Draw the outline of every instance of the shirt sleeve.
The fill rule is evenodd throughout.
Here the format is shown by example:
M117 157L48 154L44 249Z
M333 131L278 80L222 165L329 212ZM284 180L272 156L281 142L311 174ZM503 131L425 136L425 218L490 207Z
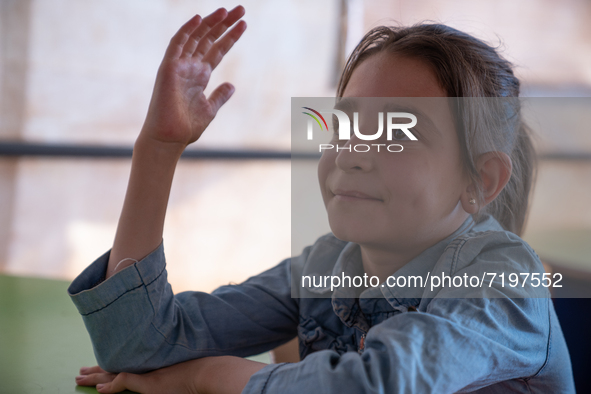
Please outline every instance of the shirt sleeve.
M290 259L238 285L222 286L210 294L202 292L185 292L174 295L167 279L163 244L142 260L122 270L102 283L110 252L106 253L94 262L73 281L67 291L82 317L90 335L97 361L102 368L108 371L141 373L189 360L208 356L231 355L244 357L265 352L293 338L297 332L298 310L297 300L291 298L290 287Z
M504 390L490 392L528 392L528 380L537 376L549 365L548 359L567 355L563 369L557 368L555 376L543 392L574 392L568 372L568 357L563 338L552 351L561 353L552 355L550 351L551 321L554 313L550 298L528 297L528 293L520 293L521 298L509 298L496 283L493 287L467 294L465 289L448 288L432 299L423 299L418 312L402 312L372 327L367 333L364 353L348 352L342 354L329 350L312 353L299 363L265 367L252 376L243 393L292 393L313 392L320 386L323 392L338 393L450 393L475 391L494 384L507 385ZM477 258L455 274L477 275L485 267L505 260L506 256L499 248L489 245L478 252ZM520 255L522 265L537 264L533 255L526 249ZM553 338L561 338L560 328L554 326ZM519 295L513 289L510 295Z
M499 340L499 336L512 335L506 331L493 339L482 332L432 313L408 312L393 317L370 329L365 340L365 351L360 355L355 352L340 354L328 350L312 353L300 363L266 367L253 375L243 393L302 393L322 386L323 392L348 393L413 393L432 392L443 393L468 392L500 381L516 378L515 374L534 375L537 369L532 366L532 359L541 368L545 355L545 346L540 347L530 346L534 343L546 343L547 339L539 332L523 332L511 342L524 341L514 349ZM442 300L447 311L460 310L467 314L481 308L485 300L460 300ZM494 307L503 309L506 300L490 300ZM535 300L536 307L547 306L548 299ZM515 314L514 320L519 321L521 313L516 309L508 312ZM472 319L481 319L481 314L471 314ZM502 322L490 320L484 324L498 324ZM499 330L508 330L507 326Z

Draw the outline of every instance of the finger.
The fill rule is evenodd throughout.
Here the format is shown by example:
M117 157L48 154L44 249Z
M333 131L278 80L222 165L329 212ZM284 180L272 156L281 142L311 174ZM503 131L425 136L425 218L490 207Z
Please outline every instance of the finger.
M108 373L108 372L104 370L99 366L97 365L98 366L88 367L82 367L79 372L81 376L82 375L87 375L93 373Z
M171 39L168 47L165 54L166 57L175 58L179 57L182 53L184 47L188 39L191 35L202 23L202 19L200 15L196 15L185 23L177 32Z
M233 86L229 83L224 83L216 88L212 93L208 99L213 110L214 116L218 111L221 106L226 103L233 94L235 90Z
M145 393L154 389L153 385L148 375L139 375L128 373L120 373L112 382L98 385L95 388L101 393L117 393L127 389L133 391L140 393Z
M205 35L199 40L199 44L193 55L199 57L205 55L216 41L220 37L225 33L227 29L239 20L245 13L244 7L238 6L230 11L225 19L221 21L216 25Z
M117 374L105 373L94 373L87 375L81 375L76 377L76 384L84 386L94 386L98 384L110 382L114 380Z
M181 56L191 56L197 47L202 37L206 36L212 28L227 17L227 11L223 8L221 8L204 18L202 22L199 27L192 32L187 38L184 45Z
M216 42L203 59L203 63L209 63L213 71L221 61L225 55L232 47L238 39L239 39L246 29L246 22L240 21L235 27L226 34L223 38Z

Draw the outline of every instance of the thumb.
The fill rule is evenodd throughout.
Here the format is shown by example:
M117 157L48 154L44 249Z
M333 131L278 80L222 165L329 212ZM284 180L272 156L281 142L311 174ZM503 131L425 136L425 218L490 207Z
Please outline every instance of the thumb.
M217 87L211 94L208 100L211 105L213 109L214 116L222 105L226 103L233 94L235 90L234 86L226 82Z

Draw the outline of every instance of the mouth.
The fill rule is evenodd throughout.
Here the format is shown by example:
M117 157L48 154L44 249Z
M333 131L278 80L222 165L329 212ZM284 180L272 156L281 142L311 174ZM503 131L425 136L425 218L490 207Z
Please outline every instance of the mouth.
M344 201L366 201L370 202L372 201L379 202L383 202L383 200L374 196L354 190L335 189L337 190L331 191L331 192L337 200Z

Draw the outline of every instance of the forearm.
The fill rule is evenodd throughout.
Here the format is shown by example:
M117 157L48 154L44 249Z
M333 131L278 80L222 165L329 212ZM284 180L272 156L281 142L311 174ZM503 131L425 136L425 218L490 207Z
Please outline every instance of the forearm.
M215 394L238 394L242 392L252 375L268 365L266 364L237 357L227 356L212 357L196 360L197 366L197 372L194 376L195 384L199 389L198 393Z
M164 143L144 138L141 134L135 144L133 153L131 173L127 191L107 269L106 278L112 276L117 265L121 260L126 259L140 260L158 247L161 241L167 205L175 169L184 147L182 144ZM128 260L119 265L118 270L133 263L133 260Z
M97 385L97 390L101 393L117 393L127 389L137 392L147 394L169 392L175 393L224 394L237 394L241 393L252 375L268 365L236 357L220 356L192 360L160 369L141 375L128 373L110 374L99 367L87 368L81 371L82 375L76 379L77 384L85 386L92 386Z

